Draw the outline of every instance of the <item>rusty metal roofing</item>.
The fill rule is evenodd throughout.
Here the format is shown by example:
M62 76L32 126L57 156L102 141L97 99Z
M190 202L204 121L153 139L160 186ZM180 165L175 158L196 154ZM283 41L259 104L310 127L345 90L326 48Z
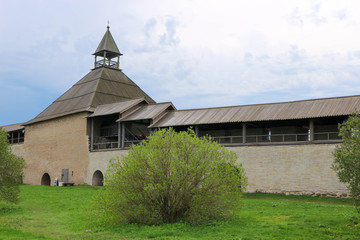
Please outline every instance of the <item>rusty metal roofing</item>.
M15 124L3 126L0 127L2 128L6 131L9 132L16 131L24 129L24 125L23 127L22 123L18 123L20 124Z
M146 98L141 98L137 99L125 101L114 103L109 104L105 104L97 106L95 110L94 109L94 113L89 116L90 117L102 116L109 115L117 113L119 113L121 114L133 107L141 103L145 103L148 104L148 102L144 99Z
M108 28L102 39L95 52L93 55L102 56L103 56L103 53L106 52L106 57L111 58L121 55L122 55L119 50Z
M166 102L168 103L161 103L146 105L143 106L139 109L128 115L124 116L117 120L118 121L122 122L127 121L131 121L147 119L155 119L163 113L168 110L174 110L176 109L171 102Z
M360 111L360 96L350 96L346 97L341 97L318 99L299 101L251 105L200 109L172 111L157 122L151 125L150 127L158 127L181 126L205 124L240 122L250 122L259 121L280 120L305 119L335 116L344 116L349 115L355 111Z
M141 98L143 97L150 103L154 103L156 102L143 91L129 78L120 70L104 67L102 68L98 68L93 70L80 80L61 96L57 99L34 119L24 124L25 125L47 120L54 118L85 111L91 112L99 105L112 103Z

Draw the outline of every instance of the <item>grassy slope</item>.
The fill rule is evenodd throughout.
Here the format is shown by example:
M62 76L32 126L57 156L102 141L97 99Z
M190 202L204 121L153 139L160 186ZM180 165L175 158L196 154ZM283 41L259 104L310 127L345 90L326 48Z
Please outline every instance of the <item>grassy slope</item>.
M0 203L0 239L146 239L150 238L157 239L285 239L360 239L360 228L359 219L349 199L317 198L298 196L287 196L272 194L245 194L242 200L242 209L236 218L230 221L218 222L200 226L190 226L184 223L170 224L159 226L140 226L133 224L125 224L120 226L106 227L93 227L87 217L87 208L91 203L93 197L99 189L87 186L67 187L58 188L39 186L22 186L21 201L18 206Z

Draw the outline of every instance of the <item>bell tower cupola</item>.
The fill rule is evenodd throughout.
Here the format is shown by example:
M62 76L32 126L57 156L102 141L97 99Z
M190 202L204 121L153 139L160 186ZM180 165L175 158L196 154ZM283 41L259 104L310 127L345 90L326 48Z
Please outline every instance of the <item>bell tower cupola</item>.
M109 30L109 26L108 24L107 29L107 30L96 50L93 54L95 56L94 69L104 67L108 67L112 68L119 69L120 59L121 54Z

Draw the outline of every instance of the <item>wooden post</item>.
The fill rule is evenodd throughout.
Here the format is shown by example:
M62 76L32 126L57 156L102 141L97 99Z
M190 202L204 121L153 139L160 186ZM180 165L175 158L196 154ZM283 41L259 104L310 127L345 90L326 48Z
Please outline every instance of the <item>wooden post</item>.
M195 128L195 133L198 138L199 136L199 127L197 126L193 127Z
M118 148L121 148L121 123L119 120L118 125ZM119 117L120 119L120 115L119 113Z
M309 123L309 141L313 141L314 139L314 121L312 118Z
M242 125L242 138L243 136L242 143L245 144L246 142L246 125L244 122Z
M125 146L125 123L122 123L121 126L121 148L124 148Z
M90 150L93 151L94 139L94 118L91 118L91 129L90 144Z

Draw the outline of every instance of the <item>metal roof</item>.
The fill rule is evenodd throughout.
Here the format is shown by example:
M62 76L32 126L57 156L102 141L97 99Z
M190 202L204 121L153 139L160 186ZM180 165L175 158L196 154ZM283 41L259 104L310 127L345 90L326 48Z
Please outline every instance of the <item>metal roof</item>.
M299 101L251 105L212 108L172 111L167 114L157 122L151 125L150 127L159 127L180 126L206 124L241 122L249 122L260 121L279 120L306 119L335 116L344 116L349 115L355 111L360 111L360 96L350 96L346 97L341 97L318 99Z
M146 105L142 106L142 107L134 112L122 117L116 121L124 122L125 121L131 121L147 119L155 119L167 110L174 110L176 109L171 102L166 102L168 103L161 103Z
M94 113L89 116L90 117L102 116L109 115L117 113L119 113L121 114L133 107L143 102L145 103L149 103L144 99L146 98L139 98L141 99L137 99L126 101L109 104L106 104L97 106L95 110L94 109Z
M24 129L24 126L22 126L22 123L18 123L20 124L15 124L3 126L0 127L2 128L6 131L9 132L16 131Z
M87 111L91 112L99 105L112 103L141 98L143 97L150 103L154 103L156 102L143 91L129 78L120 70L111 68L102 67L93 70L57 99L34 119L24 124L25 125L47 120L75 113Z
M109 26L108 28L102 39L95 52L93 55L102 56L103 56L103 53L106 52L106 57L111 58L122 55L119 50L109 30Z

